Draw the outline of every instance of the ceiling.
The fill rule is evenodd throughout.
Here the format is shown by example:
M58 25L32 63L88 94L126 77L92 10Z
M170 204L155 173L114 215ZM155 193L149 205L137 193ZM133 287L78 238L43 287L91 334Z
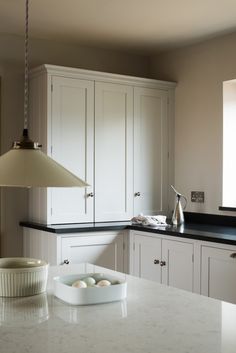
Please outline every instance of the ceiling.
M71 43L136 52L147 54L183 46L205 40L223 34L232 32L236 30L236 0L128 0L30 0L30 37L60 41ZM24 35L25 0L0 0L0 33Z

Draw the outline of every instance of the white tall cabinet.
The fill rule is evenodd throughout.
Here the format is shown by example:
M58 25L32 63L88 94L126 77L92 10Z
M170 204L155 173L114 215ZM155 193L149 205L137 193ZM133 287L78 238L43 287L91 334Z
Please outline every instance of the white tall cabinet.
M132 216L142 212L146 214L168 213L168 187L173 181L173 168L172 163L173 149L171 133L173 132L173 102L175 83L111 74L48 65L44 65L31 71L30 83L30 132L33 139L42 143L44 151L60 163L86 181L91 186L85 189L75 188L56 189L56 188L30 190L30 220L48 224L93 222L130 220Z

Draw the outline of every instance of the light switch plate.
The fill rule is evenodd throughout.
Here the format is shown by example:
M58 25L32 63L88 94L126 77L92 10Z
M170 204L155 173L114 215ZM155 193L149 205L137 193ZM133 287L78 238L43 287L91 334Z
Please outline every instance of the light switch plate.
M191 191L191 202L204 203L205 196L203 191Z

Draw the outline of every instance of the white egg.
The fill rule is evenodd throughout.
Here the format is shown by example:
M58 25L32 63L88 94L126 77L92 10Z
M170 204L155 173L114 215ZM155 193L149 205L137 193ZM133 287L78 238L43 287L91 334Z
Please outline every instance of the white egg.
M80 280L75 281L72 285L72 287L81 288L86 288L87 286L87 285L84 281Z
M93 276L92 277L95 279L96 283L106 278L105 277L102 273L95 273L91 275Z
M111 282L107 280L104 279L104 280L99 281L97 284L98 287L103 287L112 285L111 284Z
M93 286L96 282L94 278L92 277L86 277L85 279L84 277L82 281L86 283L88 287L89 287Z

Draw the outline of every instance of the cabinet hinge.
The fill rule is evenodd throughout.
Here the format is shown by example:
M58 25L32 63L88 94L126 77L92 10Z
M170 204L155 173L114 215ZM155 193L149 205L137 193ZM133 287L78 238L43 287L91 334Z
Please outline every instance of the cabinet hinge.
M51 83L51 92L53 92L53 83Z
M133 242L133 251L135 251L135 242Z
M53 213L53 209L51 207L51 217Z
M194 262L194 254L192 254L192 262Z
M51 156L53 152L53 146L51 144Z
M123 250L125 250L125 242L123 242Z
M169 97L167 97L167 104L169 104Z

